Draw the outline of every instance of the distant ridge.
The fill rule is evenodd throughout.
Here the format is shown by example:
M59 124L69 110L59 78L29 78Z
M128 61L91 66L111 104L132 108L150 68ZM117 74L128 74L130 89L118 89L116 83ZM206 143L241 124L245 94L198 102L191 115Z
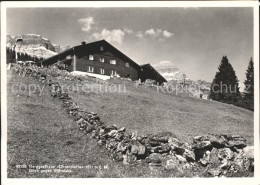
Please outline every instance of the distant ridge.
M35 56L39 58L43 58L45 59L55 55L69 48L69 46L65 46L65 47L53 44L49 39L45 38L40 35L36 34L30 34L32 33L28 34L24 34L15 36L7 35L6 38L6 47L14 49L18 52L27 53L28 55Z

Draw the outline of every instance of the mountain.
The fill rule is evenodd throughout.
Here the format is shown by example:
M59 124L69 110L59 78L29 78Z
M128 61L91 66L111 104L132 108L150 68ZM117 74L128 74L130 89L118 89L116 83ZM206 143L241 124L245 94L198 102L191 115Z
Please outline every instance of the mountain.
M210 83L203 80L199 80L195 81L188 78L186 74L180 71L178 67L174 66L171 61L162 61L153 67L168 81L168 85L176 89L177 91L177 89L181 90L177 93L183 94L187 94L190 96L206 99L208 98L208 96L210 89ZM182 88L184 84L185 88Z
M26 53L32 56L35 56L39 58L48 58L56 54L69 48L69 46L65 46L65 47L53 44L49 39L45 38L40 35L34 34L22 34L24 35L19 35L15 36L7 35L6 38L6 47L10 48L15 49L16 52L21 52Z
M155 65L154 68L168 81L176 81L181 82L179 81L189 80L184 73L179 70L179 68L178 68L171 63L173 62L167 61L162 61L158 63L160 64Z

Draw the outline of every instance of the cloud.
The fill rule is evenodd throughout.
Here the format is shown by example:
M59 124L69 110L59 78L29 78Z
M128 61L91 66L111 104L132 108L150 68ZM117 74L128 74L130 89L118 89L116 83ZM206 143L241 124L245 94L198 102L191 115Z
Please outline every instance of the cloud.
M162 30L160 29L155 30L152 28L150 29L145 31L145 34L148 35L149 35L153 37L158 37L162 32Z
M163 31L163 36L167 38L169 38L173 36L173 33L169 32L166 30Z
M124 31L125 33L129 34L133 34L135 32L133 30L125 28Z
M142 37L143 39L143 33L141 31L137 31L139 32L136 32L135 36L141 39Z
M88 40L94 41L99 40L105 39L105 40L109 42L114 43L121 45L123 42L125 36L125 32L120 29L117 29L109 30L105 28L99 33L93 33Z
M94 23L94 18L93 17L90 17L86 18L82 18L77 21L82 25L82 31L89 32L91 30L92 26Z
M166 67L164 66L169 66L173 67L174 66L172 62L170 61L160 61L159 63L154 66L158 67L162 67L160 66Z
M159 41L163 41L167 38L169 38L173 36L173 33L170 32L166 30L158 29L154 30L156 29L151 28L151 29L145 31L145 35L149 36L155 39L156 38L160 39L159 40Z

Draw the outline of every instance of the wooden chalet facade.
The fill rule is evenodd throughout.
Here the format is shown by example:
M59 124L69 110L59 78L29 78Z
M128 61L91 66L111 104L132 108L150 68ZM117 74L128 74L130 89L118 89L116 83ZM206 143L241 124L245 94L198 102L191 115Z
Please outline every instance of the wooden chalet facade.
M77 71L89 73L109 76L118 74L120 77L129 78L133 80L141 79L141 81L145 81L146 79L150 79L154 80L160 84L166 81L157 71L153 69L151 65L147 64L142 66L140 66L113 46L104 40L93 42L87 44L83 42L82 44L69 49L49 58L42 61L41 64L43 66L49 66L55 64L64 64L69 72Z

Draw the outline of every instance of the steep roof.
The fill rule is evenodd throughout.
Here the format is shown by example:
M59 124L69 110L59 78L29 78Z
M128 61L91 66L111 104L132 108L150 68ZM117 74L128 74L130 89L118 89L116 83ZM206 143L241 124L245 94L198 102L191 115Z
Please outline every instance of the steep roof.
M61 57L66 56L69 54L73 54L78 51L84 49L90 49L90 51L93 47L94 46L103 46L110 49L110 51L114 52L117 55L123 59L124 59L132 63L135 67L139 69L140 67L140 66L127 56L119 50L109 43L107 41L103 40L98 40L100 41L90 42L92 43L83 44L76 46L73 47L58 54L48 58L42 61L42 64L45 65L50 65L55 63L56 59L58 59Z
M162 79L162 81L167 82L167 80L154 68L149 64L144 64L139 67L143 68L147 68L151 69L156 76Z

